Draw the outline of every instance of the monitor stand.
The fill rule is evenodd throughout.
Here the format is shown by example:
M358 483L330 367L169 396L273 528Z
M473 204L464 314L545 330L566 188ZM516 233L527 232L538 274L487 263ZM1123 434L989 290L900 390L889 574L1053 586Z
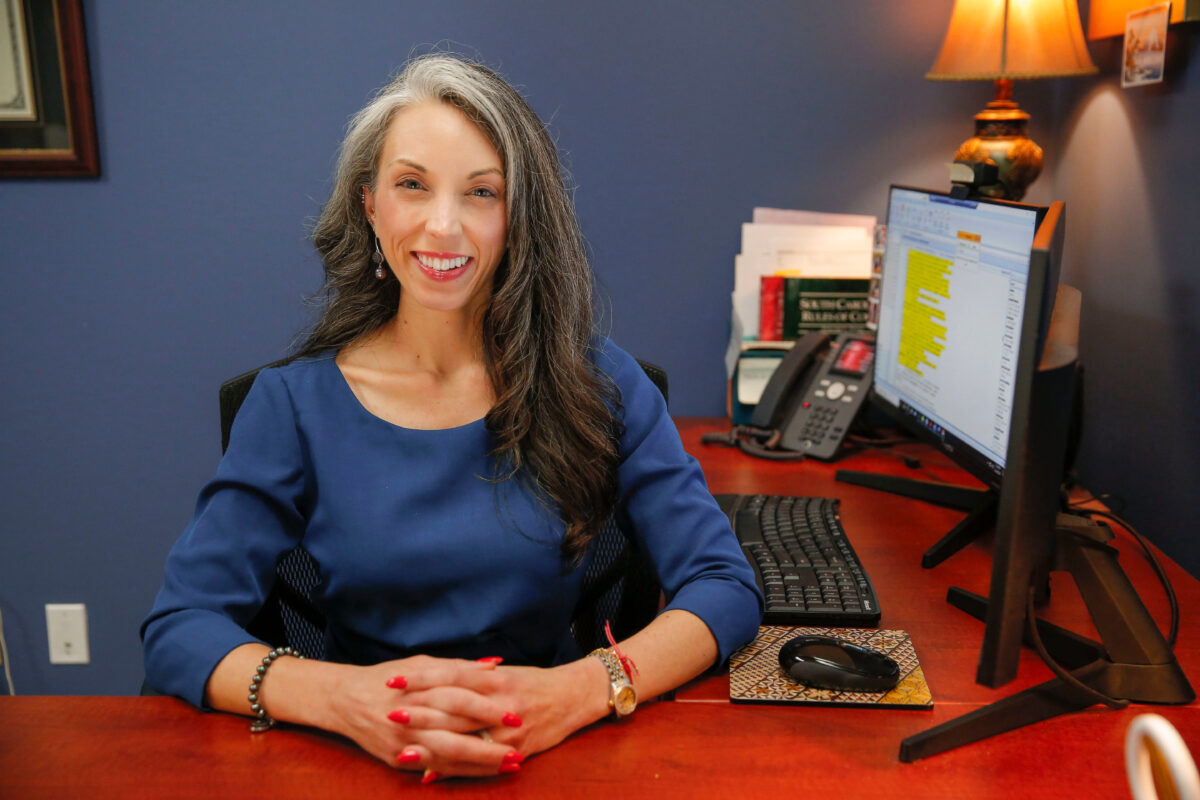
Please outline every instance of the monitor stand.
M931 568L938 565L970 543L992 530L996 522L998 494L990 489L980 489L936 482L850 470L838 470L834 478L838 481L879 490L966 512L967 516L923 554L921 564L923 568Z
M1172 651L1119 564L1116 550L1107 544L1115 536L1108 527L1080 517L1059 514L1056 533L1055 570L1070 572L1101 638L1098 643L1041 620L1036 621L1038 635L1049 654L1083 684L1124 704L1131 702L1166 704L1188 704L1196 697ZM1058 677L908 738L901 743L899 760L909 762L1096 704L1099 699ZM981 620L986 619L987 600L959 588L950 588L947 602ZM1035 646L1027 625L1025 645Z

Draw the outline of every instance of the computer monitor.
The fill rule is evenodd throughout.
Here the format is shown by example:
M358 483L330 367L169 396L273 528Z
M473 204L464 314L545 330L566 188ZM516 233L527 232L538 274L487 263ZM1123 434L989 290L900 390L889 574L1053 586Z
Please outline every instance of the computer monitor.
M1021 327L1028 302L1038 321L1038 335L1026 352L1038 353L1048 324L1058 261L1035 253L1034 238L1049 209L986 198L962 198L938 192L893 185L889 195L888 228L880 292L876 362L872 399L907 429L933 445L985 484L985 490L845 470L838 473L838 480L906 495L968 512L964 518L925 552L921 565L932 568L993 527L1005 467L1018 364L1022 353ZM1026 297L1034 277L1042 288L1033 299Z
M1021 350L1024 343L1021 335L1032 271L1046 265L1033 263L1033 242L1046 208L984 199L958 199L942 193L897 186L890 187L886 245L881 286L873 398L905 427L935 446L993 490L999 490L1004 474ZM1043 298L1034 296L1032 312L1040 316Z
M994 501L993 568L987 600L960 589L950 589L949 601L986 622L976 681L994 687L1015 678L1023 638L1032 638L1057 678L904 740L899 757L906 762L1099 702L1117 706L1128 701L1188 703L1195 695L1166 642L1118 564L1116 550L1107 546L1112 531L1062 512L1060 495L1077 384L1078 291L1058 285L1066 217L1061 202L1046 209L892 186L882 283L873 399L909 429L933 444L989 486L985 494ZM1033 599L1046 588L1051 570L1066 570L1074 579L1101 637L1099 644L1036 619Z

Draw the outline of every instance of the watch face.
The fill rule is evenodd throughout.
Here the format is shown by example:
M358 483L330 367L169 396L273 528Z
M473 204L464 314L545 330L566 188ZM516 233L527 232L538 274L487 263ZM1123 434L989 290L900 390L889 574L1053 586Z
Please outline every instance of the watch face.
M625 685L618 689L613 698L613 706L615 711L618 716L624 716L633 712L636 707L637 701L636 693L633 687L629 685Z

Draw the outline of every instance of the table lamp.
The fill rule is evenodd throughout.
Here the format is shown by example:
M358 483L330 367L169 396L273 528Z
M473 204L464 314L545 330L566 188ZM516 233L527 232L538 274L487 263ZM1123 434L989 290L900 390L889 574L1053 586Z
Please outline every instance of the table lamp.
M1042 149L1025 134L1029 117L1012 98L1012 80L1093 74L1098 71L1086 48L1076 0L955 0L948 31L937 59L925 78L932 80L994 80L996 98L975 116L975 135L960 146L953 160L994 164L998 172L997 182L978 187L979 194L1019 201L1043 168Z

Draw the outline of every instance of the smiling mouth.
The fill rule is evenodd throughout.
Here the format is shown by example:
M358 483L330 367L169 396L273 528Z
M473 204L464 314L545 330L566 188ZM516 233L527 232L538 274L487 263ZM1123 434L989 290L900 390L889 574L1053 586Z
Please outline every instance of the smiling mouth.
M454 256L446 257L423 253L413 253L423 273L435 280L450 280L462 274L474 259L468 256Z

